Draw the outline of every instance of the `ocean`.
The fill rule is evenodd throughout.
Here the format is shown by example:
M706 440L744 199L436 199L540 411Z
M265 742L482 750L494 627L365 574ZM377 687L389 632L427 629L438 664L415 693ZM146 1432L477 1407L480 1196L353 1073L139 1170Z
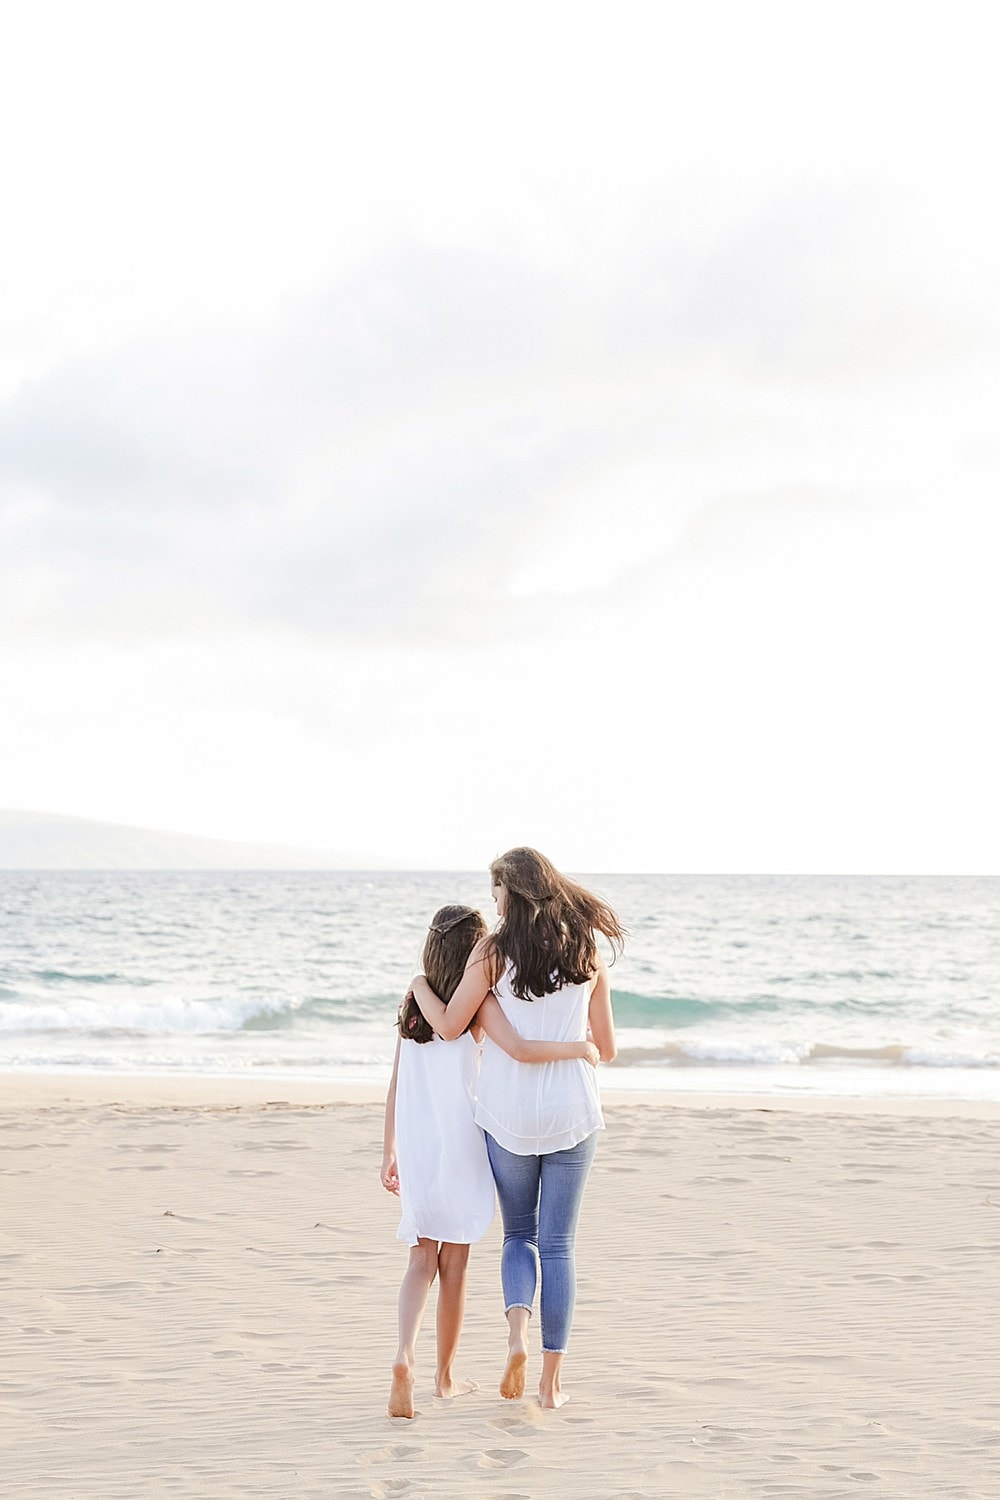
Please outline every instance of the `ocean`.
M462 900L495 916L486 873L241 873L0 872L0 1072L115 1072L319 1079L380 1085L389 1079L397 1005L419 963L427 923L438 904ZM1000 878L600 875L582 878L613 903L631 935L611 973L620 1056L600 1073L603 1090L1000 1099Z

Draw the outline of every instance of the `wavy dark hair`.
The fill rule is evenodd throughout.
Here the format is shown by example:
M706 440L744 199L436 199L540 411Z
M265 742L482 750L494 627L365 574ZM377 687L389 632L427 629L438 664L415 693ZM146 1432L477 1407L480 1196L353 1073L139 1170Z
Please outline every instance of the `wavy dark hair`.
M521 999L550 994L565 985L586 983L595 971L598 960L595 933L602 933L609 941L615 958L622 950L626 933L609 904L559 872L547 858L530 847L516 847L493 861L490 870L493 885L503 886L506 894L504 916L483 947L487 969L495 983L508 964L512 967L511 989Z
M432 919L423 950L422 967L431 989L447 1005L459 983L473 948L487 933L487 925L480 911L464 905L450 904L439 909ZM431 1042L435 1033L420 1011L412 994L407 995L397 1018L397 1026L402 1037L420 1043Z

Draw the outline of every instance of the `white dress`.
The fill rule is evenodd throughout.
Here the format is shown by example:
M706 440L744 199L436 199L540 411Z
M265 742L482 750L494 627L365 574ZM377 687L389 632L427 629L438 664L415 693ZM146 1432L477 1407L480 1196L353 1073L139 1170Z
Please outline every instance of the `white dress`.
M484 1044L475 1111L476 1122L506 1150L517 1155L543 1155L571 1148L604 1125L596 1069L582 1058L535 1064L517 1062L487 1037ZM514 995L511 985L512 970L509 965L493 990L512 1027L528 1040L578 1041L586 1038L592 982L565 986L551 994L524 1000Z
M396 1139L402 1215L396 1237L412 1246L421 1238L458 1243L473 1243L482 1237L492 1222L495 1209L495 1188L483 1133L475 1123L473 1109L480 1050L470 1032L448 1042L437 1037L423 1044L404 1038L400 1044L395 1113Z

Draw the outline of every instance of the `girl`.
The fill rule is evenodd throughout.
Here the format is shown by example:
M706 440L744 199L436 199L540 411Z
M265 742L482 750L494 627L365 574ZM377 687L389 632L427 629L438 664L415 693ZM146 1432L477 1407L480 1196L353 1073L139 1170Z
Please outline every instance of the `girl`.
M432 1282L438 1276L436 1396L452 1397L478 1388L472 1381L456 1382L452 1369L462 1323L469 1246L486 1232L494 1216L494 1186L484 1136L474 1120L472 1107L479 1038L470 1033L471 1011L448 1044L438 1041L409 994L397 1020L400 1033L386 1107L381 1179L385 1188L401 1198L402 1215L397 1237L411 1245L409 1263L399 1294L399 1346L393 1367L388 1415L413 1418L414 1347ZM467 906L449 905L436 912L424 946L423 963L444 1010L461 978L471 951L488 933L482 914ZM480 1022L495 1043L525 1063L584 1058L596 1065L598 1050L584 1040L530 1043L516 1033L495 1001L483 1007Z
M539 1395L542 1407L557 1408L567 1399L561 1388L561 1371L575 1304L574 1242L581 1201L603 1121L595 1072L574 1062L558 1062L532 1075L513 1052L496 1047L490 1035L484 1050L474 1118L484 1129L504 1224L501 1274L509 1332L507 1361L499 1392L510 1400L524 1393L528 1327L540 1260L542 1361ZM596 948L595 932L603 933L618 953L625 933L609 905L563 875L536 850L521 847L509 851L491 865L492 888L500 921L496 931L478 941L447 1009L436 991L430 974L413 979L413 994L422 1013L442 1038L456 1037L492 992L508 1019L521 1036L550 1041L584 1038L588 1028L603 1061L614 1060L616 1048L607 969Z

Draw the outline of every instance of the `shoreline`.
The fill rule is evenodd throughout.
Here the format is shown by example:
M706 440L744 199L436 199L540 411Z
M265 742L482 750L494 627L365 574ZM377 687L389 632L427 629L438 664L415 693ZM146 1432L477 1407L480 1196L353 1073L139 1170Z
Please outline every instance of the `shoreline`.
M0 1109L18 1110L112 1106L132 1108L246 1109L383 1105L386 1087L375 1083L346 1083L338 1081L157 1074L0 1072ZM787 1113L812 1115L903 1116L925 1119L953 1118L1000 1121L1000 1101L910 1096L869 1096L705 1091L616 1089L605 1084L601 1099L609 1116L624 1114L633 1107L695 1112Z

